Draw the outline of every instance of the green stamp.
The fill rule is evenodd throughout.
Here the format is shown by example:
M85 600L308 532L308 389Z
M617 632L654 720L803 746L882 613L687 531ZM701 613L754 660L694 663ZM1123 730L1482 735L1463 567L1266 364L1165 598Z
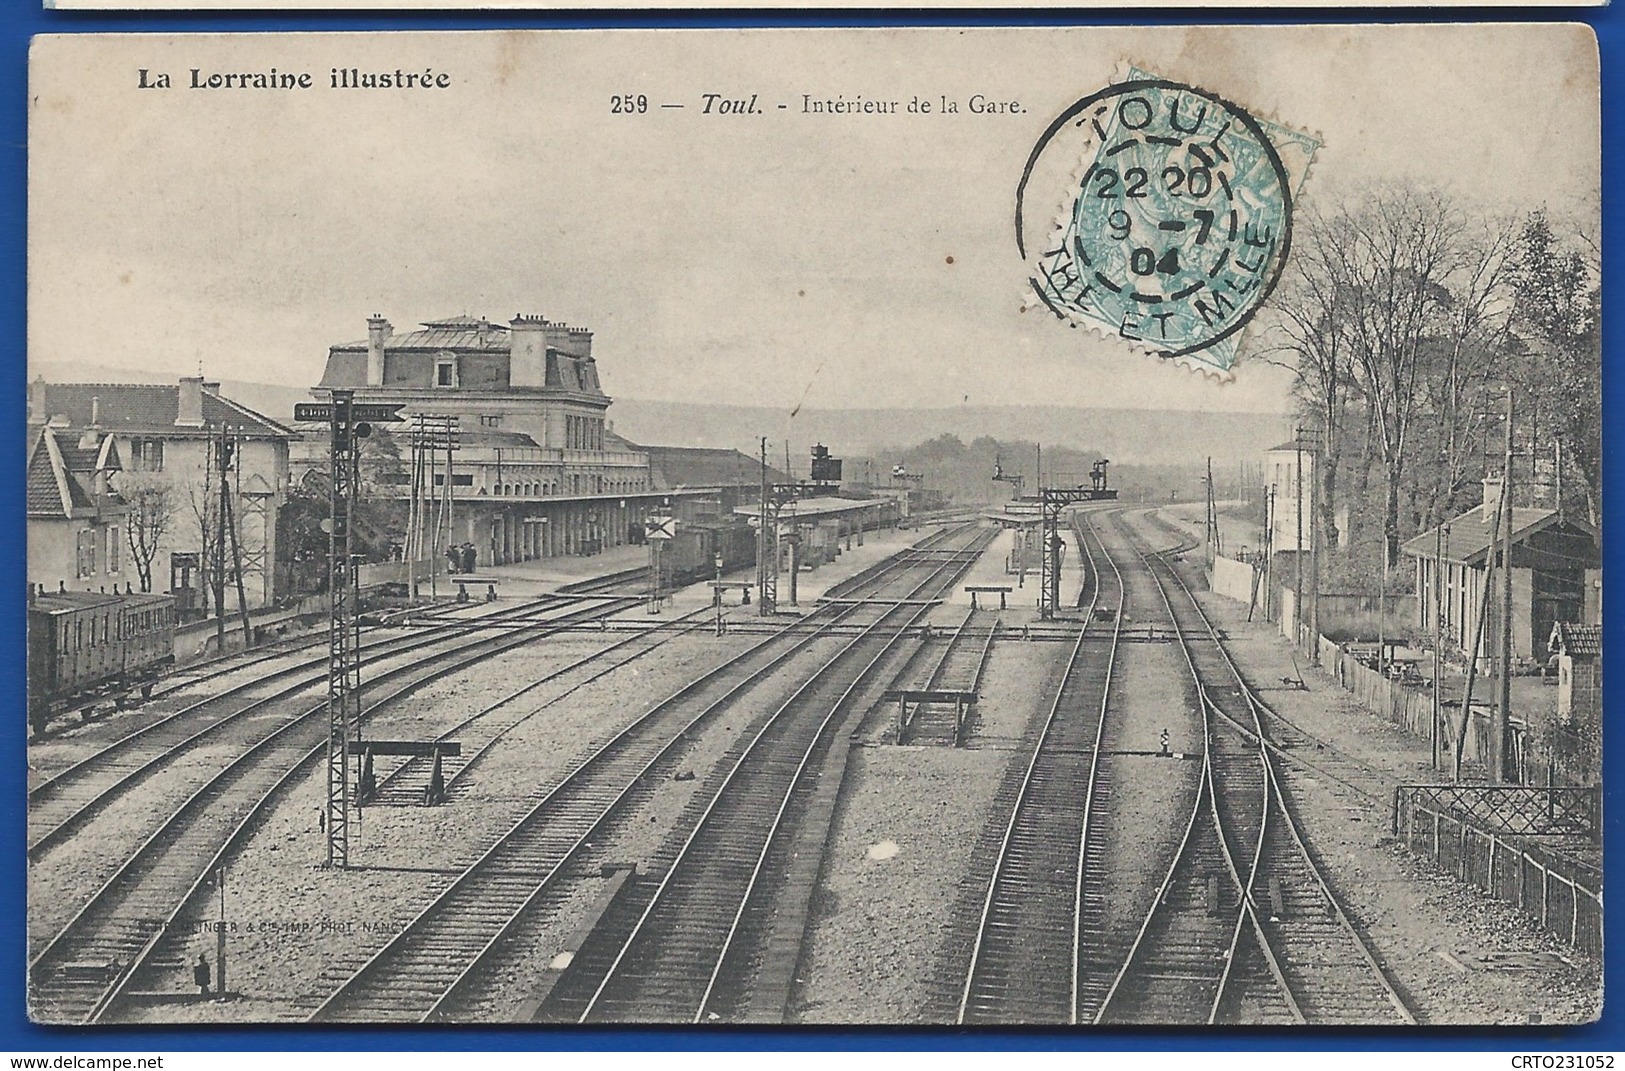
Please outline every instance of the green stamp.
M1237 337L1274 288L1291 249L1294 176L1286 159L1309 161L1319 141L1278 125L1257 120L1241 108L1211 92L1136 72L1127 80L1080 100L1054 121L1034 149L1017 192L1017 238L1037 300L1062 319L1107 331L1164 357L1188 357L1224 372L1234 362ZM1023 233L1023 202L1034 165L1057 140L1081 145L1080 166L1052 232L1031 250Z

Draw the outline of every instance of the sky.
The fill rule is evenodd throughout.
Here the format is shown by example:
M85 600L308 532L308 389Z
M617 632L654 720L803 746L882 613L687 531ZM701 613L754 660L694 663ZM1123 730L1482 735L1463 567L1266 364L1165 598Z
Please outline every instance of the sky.
M1285 407L1290 374L1254 358L1224 384L1023 308L1025 271L1013 240L1014 189L1030 149L1052 118L1132 64L1201 87L1323 140L1301 198L1321 207L1355 199L1374 182L1405 180L1442 188L1466 204L1594 219L1600 196L1596 44L1585 26L1520 24L1277 28L564 31L354 35L80 36L36 39L31 60L29 349L32 362L307 386L319 378L328 345L364 338L366 316L381 312L401 331L442 316L538 314L593 329L602 380L612 397L811 408L1028 404L1264 411ZM332 67L449 74L447 89L329 89ZM272 69L311 72L312 90L191 89L191 75ZM805 114L804 99L897 101L895 114ZM756 101L762 114L703 115L704 93ZM971 95L1018 104L1001 114L971 114ZM650 110L615 115L611 98L643 94ZM139 89L140 70L171 75L172 89ZM935 102L931 115L907 111L914 97Z

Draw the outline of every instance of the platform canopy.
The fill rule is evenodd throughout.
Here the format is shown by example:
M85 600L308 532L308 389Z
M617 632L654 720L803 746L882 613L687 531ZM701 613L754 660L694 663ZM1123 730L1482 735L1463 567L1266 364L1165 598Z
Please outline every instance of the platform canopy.
M833 497L823 497L794 501L784 506L780 514L781 520L812 520L850 515L856 512L881 506L890 500L882 499L849 499ZM753 517L759 516L760 511L759 503L736 507L735 514Z

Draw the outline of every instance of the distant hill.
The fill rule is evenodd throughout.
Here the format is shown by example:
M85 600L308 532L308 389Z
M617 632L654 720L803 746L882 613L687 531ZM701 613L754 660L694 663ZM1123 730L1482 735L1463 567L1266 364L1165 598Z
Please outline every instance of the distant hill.
M639 444L736 448L754 456L760 436L768 438L770 461L781 463L787 438L797 470L802 470L811 445L822 441L837 456L866 456L914 446L943 434L953 434L967 443L980 436L1096 451L1118 463L1146 465L1189 464L1211 455L1216 461L1256 460L1260 452L1290 437L1290 418L1284 414L1007 406L969 406L941 409L803 409L793 416L782 408L701 404L618 398L608 411L616 434ZM224 380L223 394L275 420L290 421L294 403L310 400L309 390L261 383ZM84 366L62 367L43 365L28 372L55 382L174 382L175 376Z
M949 432L967 443L981 435L1008 441L1018 439L1099 452L1117 462L1147 465L1191 463L1210 455L1217 461L1255 460L1263 451L1289 437L1290 418L1284 414L1003 406L972 406L943 409L803 409L794 416L779 408L708 405L618 399L609 411L616 433L637 443L738 448L754 455L759 437L767 436L770 461L781 462L786 438L799 470L813 442L823 442L838 456L861 456L915 445Z

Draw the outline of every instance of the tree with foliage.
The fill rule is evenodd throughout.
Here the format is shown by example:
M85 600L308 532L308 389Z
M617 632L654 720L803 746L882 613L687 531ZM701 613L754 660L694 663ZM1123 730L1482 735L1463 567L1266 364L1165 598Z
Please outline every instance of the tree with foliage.
M1590 523L1598 524L1600 504L1601 432L1600 268L1596 247L1579 234L1566 240L1560 238L1545 210L1530 214L1518 235L1513 271L1515 294L1512 321L1520 346L1511 373L1521 392L1547 424L1546 428L1562 448L1561 473L1580 477L1563 481L1566 491L1581 500Z
M377 429L360 443L360 476L352 532L355 552L370 563L391 560L404 532L406 507L403 495L407 478L398 443L387 432ZM310 470L301 481L292 486L278 517L278 546L284 562L290 564L295 576L294 585L301 590L319 590L324 586L329 537L323 525L329 515L329 476L325 467Z

